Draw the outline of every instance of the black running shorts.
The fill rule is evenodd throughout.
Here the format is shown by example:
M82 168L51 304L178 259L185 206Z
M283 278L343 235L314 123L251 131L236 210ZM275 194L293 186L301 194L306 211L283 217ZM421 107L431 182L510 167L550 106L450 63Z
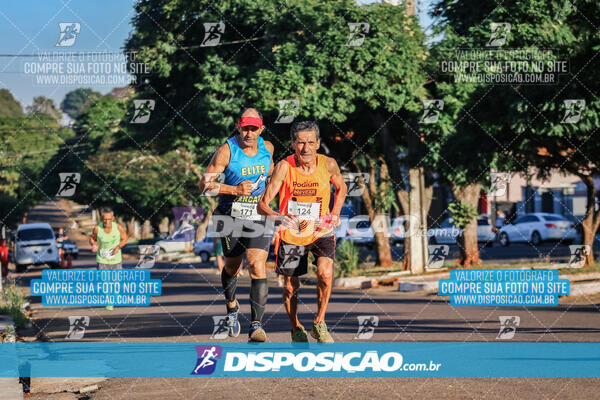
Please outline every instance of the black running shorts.
M231 218L231 222L235 220L235 225L233 229L223 226L224 222L222 221L216 223L214 229L218 237L220 237L223 249L223 253L225 257L237 257L242 255L249 249L261 249L268 252L272 239L272 232L265 230L265 221L252 221L236 219ZM216 212L215 215L223 215ZM229 222L229 218L224 220Z
M326 257L333 260L335 256L336 240L335 235L330 235L319 238L314 242L306 246L285 243L282 239L279 243L276 256L276 273L287 276L300 276L306 274L308 270L308 253L311 252L315 258Z

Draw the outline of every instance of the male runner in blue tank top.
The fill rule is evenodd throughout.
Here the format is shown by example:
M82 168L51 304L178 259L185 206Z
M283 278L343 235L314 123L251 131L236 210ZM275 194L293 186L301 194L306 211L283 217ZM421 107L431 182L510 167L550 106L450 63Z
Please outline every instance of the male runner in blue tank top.
M214 215L225 221L231 216L231 223L243 223L243 229L221 237L225 259L225 264L221 276L226 301L227 313L226 322L229 328L229 336L236 337L240 332L240 325L238 321L239 304L236 299L237 276L241 268L244 255L251 279L250 299L251 311L251 325L249 331L249 341L262 342L266 341L266 334L261 325L268 294L265 266L272 235L259 234L248 234L248 232L264 232L264 218L257 213L257 204L265 189L267 179L273 171L272 155L274 150L272 143L263 140L260 136L264 129L261 115L255 108L248 108L243 111L237 123L238 135L231 138L215 152L206 170L200 185L200 190L204 193L209 191L220 196ZM225 177L223 183L219 183L214 180L223 172Z

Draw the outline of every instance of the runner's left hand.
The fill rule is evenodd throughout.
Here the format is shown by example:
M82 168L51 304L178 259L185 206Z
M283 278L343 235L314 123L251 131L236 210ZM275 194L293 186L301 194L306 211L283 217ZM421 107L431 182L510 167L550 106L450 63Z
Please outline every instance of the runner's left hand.
M332 229L340 225L341 221L339 215L331 214L326 214L321 217L321 227L325 228L326 229Z

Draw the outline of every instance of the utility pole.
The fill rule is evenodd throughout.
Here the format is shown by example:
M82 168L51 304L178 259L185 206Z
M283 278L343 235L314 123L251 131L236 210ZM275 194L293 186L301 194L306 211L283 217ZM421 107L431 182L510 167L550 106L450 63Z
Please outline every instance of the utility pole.
M409 220L409 231L412 235L409 246L410 268L412 274L416 274L423 273L427 264L428 250L427 217L424 206L425 202L424 193L424 172L423 167L409 169L409 215L412 216ZM408 155L414 155L418 150L420 135L413 130L409 129L407 133ZM406 14L411 17L416 15L416 0L405 0Z

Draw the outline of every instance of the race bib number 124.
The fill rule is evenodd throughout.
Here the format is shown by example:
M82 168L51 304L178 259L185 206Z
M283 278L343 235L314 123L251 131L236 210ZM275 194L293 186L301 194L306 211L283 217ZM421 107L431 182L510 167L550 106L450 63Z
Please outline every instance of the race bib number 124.
M320 203L300 202L292 201L288 201L288 214L297 216L301 220L319 220L320 216Z

